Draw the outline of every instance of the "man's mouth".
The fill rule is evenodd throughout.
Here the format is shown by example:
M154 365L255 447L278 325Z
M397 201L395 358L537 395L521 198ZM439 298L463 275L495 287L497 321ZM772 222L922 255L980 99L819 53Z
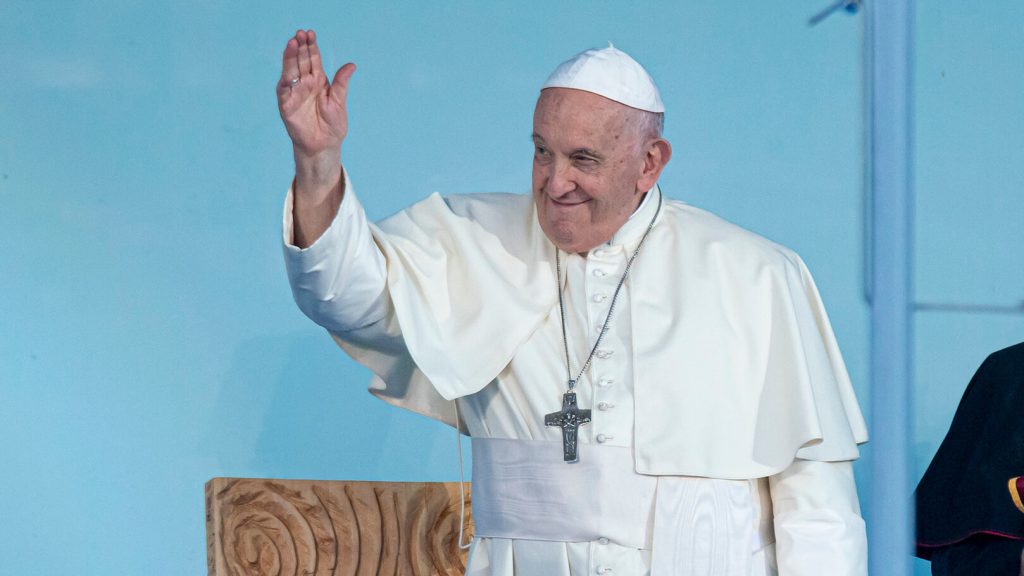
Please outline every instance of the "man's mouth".
M549 196L548 198L552 204L558 207L570 208L576 206L582 205L590 200L589 198L567 199L556 199Z

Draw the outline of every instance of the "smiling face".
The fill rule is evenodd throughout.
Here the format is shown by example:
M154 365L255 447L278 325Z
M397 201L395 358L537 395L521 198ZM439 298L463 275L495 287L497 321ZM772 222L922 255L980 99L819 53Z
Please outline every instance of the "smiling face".
M542 91L535 109L533 138L535 147L532 185L540 226L548 238L563 251L583 253L611 239L637 207L644 193L654 185L670 153L667 142L657 137L652 138L636 129L638 116L641 112L593 93L568 88L550 88Z

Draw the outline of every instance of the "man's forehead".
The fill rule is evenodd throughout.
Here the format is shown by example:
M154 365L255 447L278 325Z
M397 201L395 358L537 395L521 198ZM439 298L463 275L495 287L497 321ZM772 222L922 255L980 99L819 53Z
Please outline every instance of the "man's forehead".
M549 88L542 91L536 103L534 115L534 127L537 134L544 136L543 127L574 128L586 130L608 128L613 124L628 120L629 112L639 112L620 103L592 93L575 89Z
M604 155L600 152L616 146L625 124L629 122L628 111L637 111L617 102L584 91L560 89L545 89L538 100L534 116L532 140L565 152L584 152L593 155Z

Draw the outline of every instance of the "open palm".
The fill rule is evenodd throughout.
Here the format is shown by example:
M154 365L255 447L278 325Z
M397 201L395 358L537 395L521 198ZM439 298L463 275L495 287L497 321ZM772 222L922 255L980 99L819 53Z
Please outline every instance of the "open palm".
M348 127L346 105L348 82L355 70L355 64L348 63L336 72L332 81L328 83L317 44L315 32L299 30L287 43L283 55L282 74L277 87L279 112L297 153L311 157L330 152L339 153L341 144L347 133Z

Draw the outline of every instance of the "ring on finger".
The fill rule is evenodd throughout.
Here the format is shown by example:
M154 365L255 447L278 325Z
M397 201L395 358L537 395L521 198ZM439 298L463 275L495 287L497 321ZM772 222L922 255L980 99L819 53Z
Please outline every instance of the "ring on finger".
M290 84L289 85L293 87L294 86L300 81L300 77L295 77L290 80Z

